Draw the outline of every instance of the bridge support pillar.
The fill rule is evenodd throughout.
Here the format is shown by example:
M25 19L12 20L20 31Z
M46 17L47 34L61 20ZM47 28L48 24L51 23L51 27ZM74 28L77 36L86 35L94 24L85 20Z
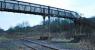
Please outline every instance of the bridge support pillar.
M48 16L48 38L49 42L51 39L50 28L50 17L52 16ZM43 20L44 30L45 28L45 23L46 19L45 21L46 17L47 16L43 15ZM41 36L45 36L43 34L43 32Z
M48 16L48 39L50 42L51 38L50 27L50 16Z
M50 7L48 5L48 15L49 13L48 18L48 41L52 40L51 39L50 27L51 22L50 17L51 17L50 12Z
M43 16L43 25L45 25L45 20L46 16Z
M46 25L45 27L45 22L46 16L45 15L41 16L43 17L43 24L42 22L43 26L43 29L45 29ZM46 32L41 32L40 38L43 37L44 37L44 33Z

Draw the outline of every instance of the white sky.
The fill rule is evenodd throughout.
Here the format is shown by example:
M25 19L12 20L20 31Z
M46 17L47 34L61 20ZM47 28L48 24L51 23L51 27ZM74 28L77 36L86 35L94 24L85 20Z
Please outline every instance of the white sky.
M29 2L39 4L50 6L59 8L66 9L70 10L75 11L82 14L83 17L88 17L95 16L95 0L18 0L21 1ZM27 14L16 13L12 13L6 12L8 13L4 12L0 12L0 27L6 30L10 27L17 25L18 23L22 23L24 21L29 23L30 25L31 26L36 25L42 22L42 17L40 17L36 15L31 15L29 14L25 15Z

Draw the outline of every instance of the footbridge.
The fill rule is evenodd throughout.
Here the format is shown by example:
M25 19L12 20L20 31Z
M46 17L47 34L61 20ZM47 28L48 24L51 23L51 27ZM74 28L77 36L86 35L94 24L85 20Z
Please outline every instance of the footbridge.
M63 18L76 19L80 17L80 15L76 12L72 11L59 8L52 7L38 4L31 3L19 1L11 1L5 0L7 1L1 0L0 1L0 11L6 11L10 12L23 13L32 14L45 16L58 17Z

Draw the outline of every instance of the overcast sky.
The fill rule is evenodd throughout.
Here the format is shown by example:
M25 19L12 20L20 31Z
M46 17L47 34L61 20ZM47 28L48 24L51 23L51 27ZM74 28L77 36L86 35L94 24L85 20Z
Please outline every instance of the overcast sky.
M20 0L18 1L23 1L28 2L40 4L49 6L56 7L64 9L72 10L82 14L83 17L88 17L95 16L95 0ZM24 22L28 22L30 25L31 26L36 25L40 23L41 23L42 19L42 17L40 16L36 16L38 15L34 16L36 15L24 14L19 13L21 14L16 13L12 13L6 12L8 13L4 12L0 12L0 27L6 30L7 29L10 27L12 27L19 23L22 23L24 20Z

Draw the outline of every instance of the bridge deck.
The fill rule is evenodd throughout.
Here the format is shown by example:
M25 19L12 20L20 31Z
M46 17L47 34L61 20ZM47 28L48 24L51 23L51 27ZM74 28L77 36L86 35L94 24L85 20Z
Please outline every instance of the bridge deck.
M56 17L69 18L78 18L79 16L77 12L76 14L76 12L63 9L51 7L49 6L42 5L31 3L19 1L5 1L1 0L0 3L0 11L7 11L11 12L24 13L32 14L41 15L49 16Z

